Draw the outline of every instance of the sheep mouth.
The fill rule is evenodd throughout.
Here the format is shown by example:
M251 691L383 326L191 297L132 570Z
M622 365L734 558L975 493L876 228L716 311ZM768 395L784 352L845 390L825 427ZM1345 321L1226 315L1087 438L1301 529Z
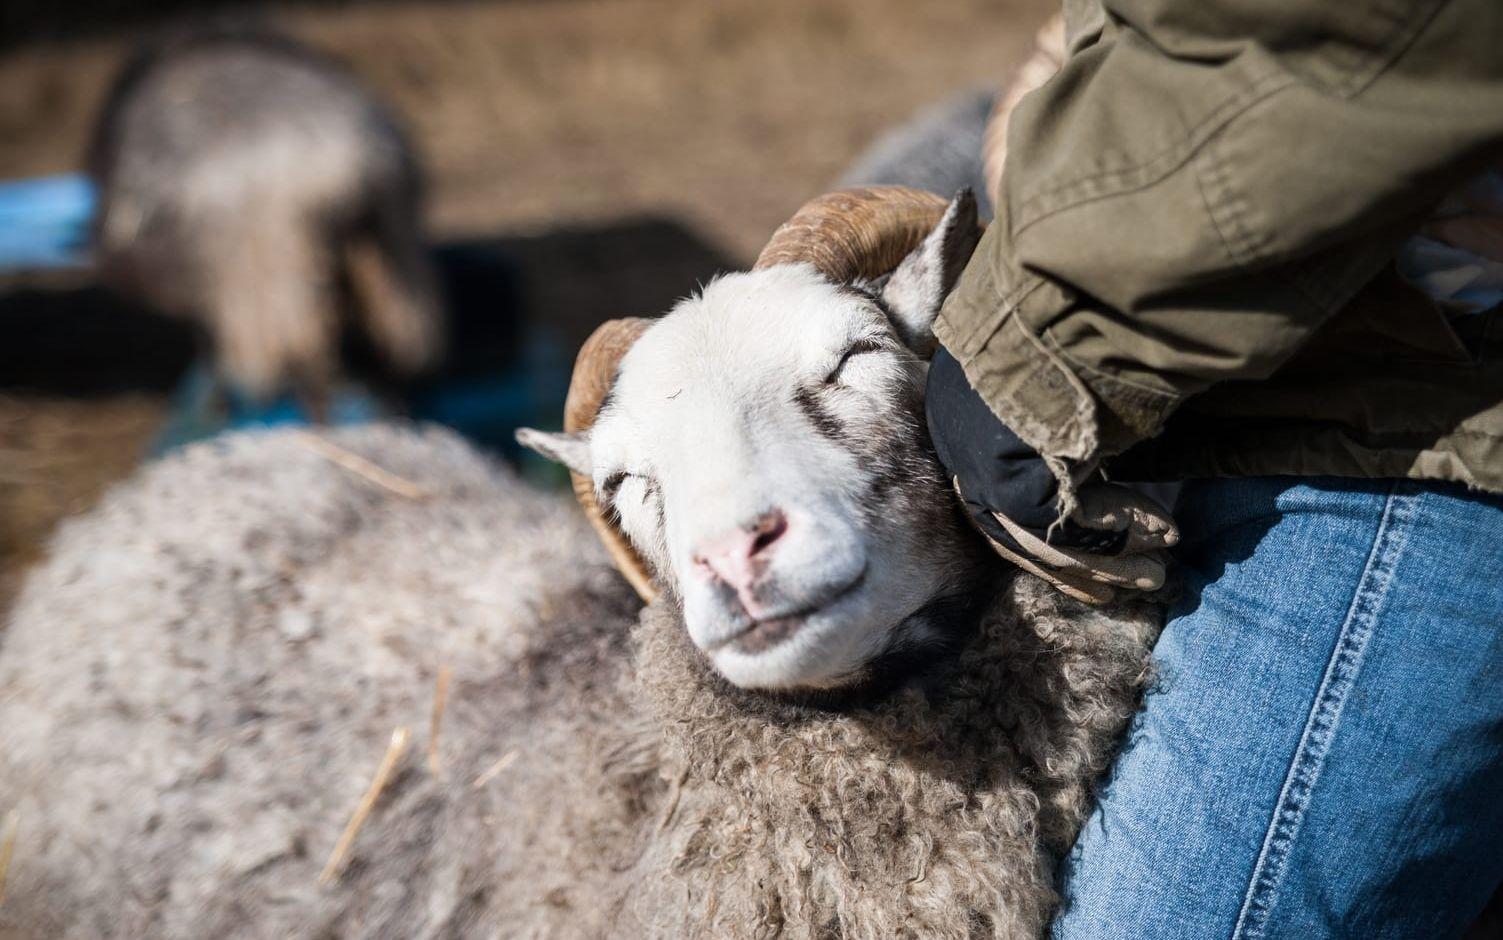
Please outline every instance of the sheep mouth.
M747 655L755 655L768 651L796 635L813 616L825 611L857 591L864 583L867 571L863 568L862 572L853 580L815 603L785 615L751 623L742 631L727 639L722 645Z
M755 622L743 632L731 638L726 644L741 653L751 655L762 653L790 638L799 631L805 619L800 616L790 616L759 622Z

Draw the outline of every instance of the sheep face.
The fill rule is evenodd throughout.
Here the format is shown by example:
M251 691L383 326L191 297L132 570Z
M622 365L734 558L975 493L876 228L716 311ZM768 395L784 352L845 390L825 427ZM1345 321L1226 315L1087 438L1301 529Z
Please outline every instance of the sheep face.
M944 642L954 599L970 595L982 563L928 442L921 408L932 321L945 290L921 256L944 249L939 231L882 285L835 286L807 265L791 264L720 278L652 325L624 356L615 386L588 436L524 434L524 442L592 477L601 503L680 602L691 638L728 680L749 688L816 689L859 683L879 668Z

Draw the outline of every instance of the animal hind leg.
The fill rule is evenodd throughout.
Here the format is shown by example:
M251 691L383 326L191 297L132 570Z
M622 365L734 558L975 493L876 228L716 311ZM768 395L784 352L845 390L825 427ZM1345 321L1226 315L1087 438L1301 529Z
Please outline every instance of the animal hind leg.
M337 368L338 340L331 260L319 234L301 220L278 212L258 219L244 219L230 230L207 231L199 242L208 276L207 320L216 351L216 366L235 389L263 402L289 390L301 395L315 387L327 388Z
M433 366L441 356L443 340L443 314L434 270L422 239L414 207L392 203L377 206L374 224L351 235L343 246L343 261L352 296L352 320L383 360L383 364L400 374L412 375Z

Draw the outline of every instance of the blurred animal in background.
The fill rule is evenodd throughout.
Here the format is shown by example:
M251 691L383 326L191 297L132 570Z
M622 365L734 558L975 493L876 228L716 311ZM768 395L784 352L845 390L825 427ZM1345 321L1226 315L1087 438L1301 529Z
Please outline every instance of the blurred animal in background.
M260 26L215 23L181 30L150 45L125 66L103 108L87 162L101 194L94 230L99 270L104 281L160 309L202 323L213 350L216 371L230 392L263 402L291 390L316 421L325 415L333 385L350 370L379 387L429 368L440 357L443 329L439 292L422 236L422 187L415 152L394 117L344 69L321 55Z

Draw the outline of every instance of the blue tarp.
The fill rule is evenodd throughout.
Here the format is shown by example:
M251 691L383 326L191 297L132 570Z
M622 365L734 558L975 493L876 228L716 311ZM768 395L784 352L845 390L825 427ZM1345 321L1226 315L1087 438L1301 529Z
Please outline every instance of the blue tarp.
M88 263L89 228L96 204L96 192L90 180L82 173L0 182L0 271L78 266Z

